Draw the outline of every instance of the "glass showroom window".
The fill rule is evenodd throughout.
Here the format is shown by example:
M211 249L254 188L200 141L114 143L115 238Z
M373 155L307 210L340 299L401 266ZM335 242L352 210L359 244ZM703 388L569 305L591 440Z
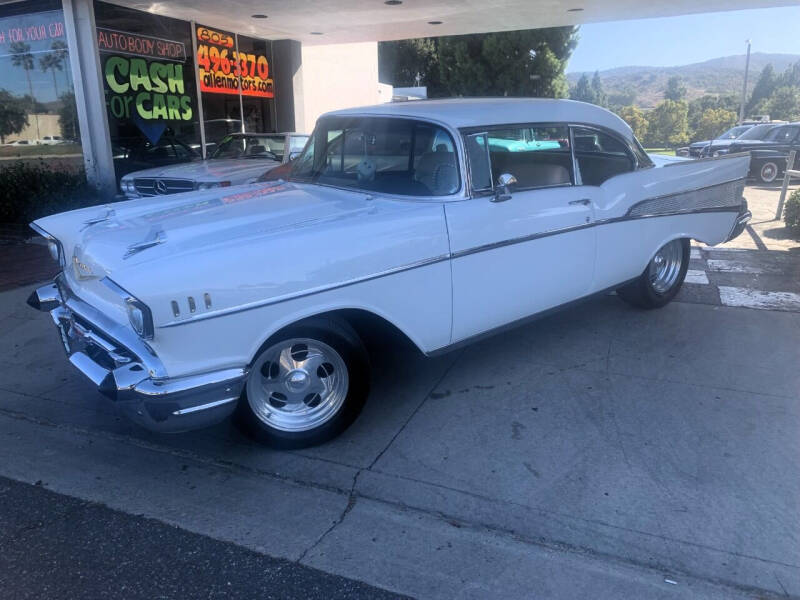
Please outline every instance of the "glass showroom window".
M143 169L199 160L201 156L200 129L192 39L193 31L189 22L134 10L98 1L94 3L97 35L117 182L126 174Z
M59 170L79 171L83 166L73 83L70 67L63 13L60 1L19 2L0 6L0 71L4 76L0 82L0 107L4 116L0 123L0 157L5 158L7 166L16 157L21 160L45 158L47 166Z

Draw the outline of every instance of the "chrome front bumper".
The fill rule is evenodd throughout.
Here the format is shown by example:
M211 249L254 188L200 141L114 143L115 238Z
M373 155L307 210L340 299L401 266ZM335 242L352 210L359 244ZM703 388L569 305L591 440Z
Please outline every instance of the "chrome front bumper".
M163 365L148 344L72 294L59 274L54 283L43 286L34 291L28 299L28 305L50 314L58 330L70 363L95 384L100 392L113 400L125 416L150 430L162 432L178 432L209 426L222 420L232 413L241 394L246 376L245 369L230 369L177 378L167 378Z

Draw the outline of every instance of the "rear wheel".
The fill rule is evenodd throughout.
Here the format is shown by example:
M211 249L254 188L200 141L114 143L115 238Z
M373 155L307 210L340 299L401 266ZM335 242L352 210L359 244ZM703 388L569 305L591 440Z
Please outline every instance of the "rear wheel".
M688 239L677 239L669 242L660 248L648 264L644 271L636 280L617 290L619 296L628 303L643 308L659 308L670 302L679 291L688 270L690 247Z
M333 438L346 429L360 413L368 394L369 384L369 366L365 349L357 335L346 323L321 319L295 325L270 339L255 358L238 408L239 422L247 433L266 444L280 448L299 448L320 444Z
M779 168L776 162L770 161L766 161L761 164L758 173L759 180L763 183L768 184L773 183L777 179L779 172Z

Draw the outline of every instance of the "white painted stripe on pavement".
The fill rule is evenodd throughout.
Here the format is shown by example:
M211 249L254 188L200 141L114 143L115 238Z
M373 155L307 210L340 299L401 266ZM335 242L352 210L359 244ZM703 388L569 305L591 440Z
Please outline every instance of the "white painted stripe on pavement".
M800 294L789 292L772 292L727 286L719 286L720 297L722 304L726 306L791 311L800 311Z
M708 259L707 263L709 270L718 272L737 273L760 274L766 272L762 268L739 261L731 260Z
M688 269L686 275L685 282L695 284L710 284L705 271L700 270L696 270Z
M752 250L744 248L724 247L715 247L707 246L705 250L712 251L722 251L735 253L748 252L752 252Z

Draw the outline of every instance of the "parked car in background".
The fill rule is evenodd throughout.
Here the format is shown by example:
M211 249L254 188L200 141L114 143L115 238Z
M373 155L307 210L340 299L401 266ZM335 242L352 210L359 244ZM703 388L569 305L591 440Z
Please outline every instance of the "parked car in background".
M177 164L133 172L122 178L120 188L127 198L167 195L217 187L227 187L253 181L271 169L277 166L292 153L293 146L302 148L308 136L299 134L278 134L236 133L224 137L208 160L193 161L188 164Z
M749 175L764 184L769 184L783 177L789 153L794 150L797 157L794 168L800 167L800 122L777 125L773 125L757 139L742 136L738 138L725 148L718 149L718 154L749 152L750 156L750 164Z
M156 144L139 137L132 140L123 140L117 145L113 147L113 160L117 179L121 181L126 174L147 169L202 160L199 152L176 137L169 135L163 135Z
M32 225L47 241L63 272L28 298L31 306L50 312L71 363L117 403L122 412L148 429L181 431L210 425L237 411L239 422L256 438L280 447L301 447L323 442L339 434L356 418L368 396L371 370L363 335L383 323L402 333L426 355L444 352L525 319L615 288L622 299L640 307L659 308L674 299L688 270L690 238L712 245L737 237L751 217L742 195L749 159L742 155L723 156L714 163L647 155L623 120L599 106L564 100L502 98L391 103L324 114L286 181L210 190L73 211L36 220ZM530 131L534 139L556 139L559 145L492 147L495 131Z
M714 140L708 145L701 150L700 158L709 157L715 157L727 153L729 147L736 139L749 140L758 140L764 137L777 123L762 123L752 127L742 134L737 138L724 140Z
M716 141L725 141L735 139L758 124L754 122L750 123L746 122L741 125L735 126L726 131L718 136L713 140L705 140L692 143L687 148L680 148L675 152L679 156L687 156L693 158L697 158L701 156L704 149Z

